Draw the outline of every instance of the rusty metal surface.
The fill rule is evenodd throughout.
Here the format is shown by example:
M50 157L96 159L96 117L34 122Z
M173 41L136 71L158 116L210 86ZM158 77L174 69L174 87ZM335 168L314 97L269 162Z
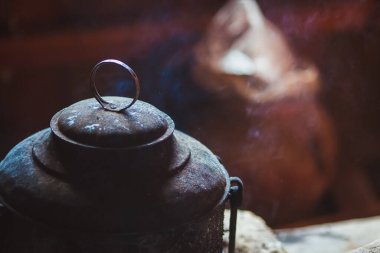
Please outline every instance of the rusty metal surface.
M172 173L150 173L146 170L130 169L127 163L124 168L110 164L93 164L89 161L87 170L64 167L63 173L59 174L43 166L32 154L32 148L35 143L44 142L43 138L52 138L47 129L33 135L16 146L0 164L0 194L5 205L10 209L30 219L56 228L69 230L114 233L151 231L189 222L201 217L210 211L221 202L225 201L229 188L228 175L215 156L205 147L197 141L182 133L175 131L173 137L179 143L188 147L192 154L184 167ZM171 159L177 159L175 148L171 154ZM144 158L149 161L149 156Z
M36 252L145 252L218 253L222 250L223 212L225 203L230 196L230 182L227 172L214 154L195 139L174 129L174 123L170 117L147 103L137 101L132 108L119 112L105 111L93 98L79 102L55 114L51 120L50 129L46 129L34 134L14 147L0 164L0 202L14 214L2 251L9 253ZM107 101L120 104L128 104L131 99L108 96ZM24 243L20 244L13 243L16 238Z
M46 129L34 134L14 147L0 164L0 203L13 213L14 224L9 228L11 232L4 241L4 250L9 253L18 252L122 252L198 252L219 253L222 249L223 219L224 204L229 197L233 201L228 174L216 156L198 141L174 129L174 123L170 117L153 106L137 100L140 86L137 76L129 66L120 61L111 59L100 62L94 67L91 77L95 99L83 100L60 111L54 115L50 123L50 129ZM95 87L95 76L97 68L104 63L115 63L124 67L135 78L136 94L133 99L117 97L102 98ZM47 245L32 242L34 240L46 242L48 238L53 240ZM13 243L16 238L22 241L21 248ZM18 230L23 231L24 237L16 235ZM61 242L69 246L69 250L60 246ZM24 246L29 242L33 243L32 247ZM65 242L67 235L71 242ZM111 244L104 239L111 238Z

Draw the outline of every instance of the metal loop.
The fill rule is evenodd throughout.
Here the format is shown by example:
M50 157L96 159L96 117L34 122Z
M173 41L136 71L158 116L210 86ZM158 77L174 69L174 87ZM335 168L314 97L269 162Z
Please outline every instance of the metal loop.
M91 84L90 82L91 89L95 98L105 110L116 112L119 112L124 110L132 106L137 100L139 96L140 92L140 83L138 78L135 72L126 64L118 60L112 59L109 59L101 61L100 62L96 64L92 70L91 77ZM112 64L110 63L116 64L122 67L128 71L131 75L134 81L135 90L135 95L132 101L128 104L117 104L111 103L103 99L100 95L96 87L96 81L95 83L96 75L96 74L99 68L103 65L108 64Z

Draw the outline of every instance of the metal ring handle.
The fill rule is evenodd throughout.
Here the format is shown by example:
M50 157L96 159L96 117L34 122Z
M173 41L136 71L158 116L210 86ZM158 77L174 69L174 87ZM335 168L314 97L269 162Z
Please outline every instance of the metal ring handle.
M95 98L105 110L116 112L119 112L124 110L132 106L137 100L139 96L140 92L140 83L138 78L135 72L126 64L118 60L112 59L108 59L101 61L94 66L91 73L91 84L90 82L91 89ZM116 64L122 67L128 71L131 75L133 79L135 88L135 95L132 101L128 104L117 104L111 103L103 99L99 93L96 87L96 80L95 82L97 72L100 67L106 64Z

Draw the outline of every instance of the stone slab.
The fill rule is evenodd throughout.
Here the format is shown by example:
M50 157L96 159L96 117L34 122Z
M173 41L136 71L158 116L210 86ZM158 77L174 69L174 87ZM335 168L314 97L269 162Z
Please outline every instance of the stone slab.
M357 219L331 223L317 225L299 228L280 230L276 231L278 238L283 244L284 248L290 253L341 253L356 249L372 242L380 238L380 216L377 216L369 218ZM380 251L352 251L356 253L361 252L380 252Z
M236 248L235 253L286 253L280 241L276 237L272 231L265 223L263 219L248 211L239 211L237 220L236 241ZM228 237L229 221L230 213L227 209L225 213L224 228L225 232L224 237L225 248L224 253L227 253L228 243Z

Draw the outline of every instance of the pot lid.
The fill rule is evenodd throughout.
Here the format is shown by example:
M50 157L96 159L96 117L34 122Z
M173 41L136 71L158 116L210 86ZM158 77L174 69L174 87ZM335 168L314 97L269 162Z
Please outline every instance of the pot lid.
M172 133L174 129L174 123L168 116L156 108L149 104L138 100L131 108L119 112L115 112L106 110L94 99L87 99L74 104L57 113L52 119L50 124L53 132L62 139L79 144L104 148L131 148L150 144L164 138ZM121 104L131 103L133 99L119 97L108 97L106 98L110 103Z
M51 120L51 128L55 135L69 142L96 147L107 148L133 148L149 144L159 141L172 133L174 129L174 124L170 117L153 106L149 104L137 100L140 92L140 86L138 78L135 73L129 66L118 60L106 60L97 64L93 69L91 77L91 86L95 99L83 100L68 107L57 113ZM101 65L110 63L119 65L129 71L133 78L136 92L134 98L110 97L102 98L96 88L95 81L96 74Z

